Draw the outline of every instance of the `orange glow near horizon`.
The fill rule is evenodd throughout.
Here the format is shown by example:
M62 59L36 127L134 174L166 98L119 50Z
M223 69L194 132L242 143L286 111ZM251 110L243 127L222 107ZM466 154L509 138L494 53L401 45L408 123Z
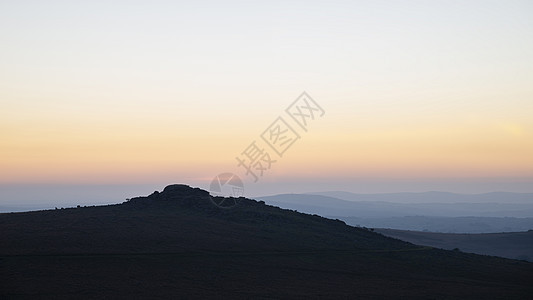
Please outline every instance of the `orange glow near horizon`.
M431 177L442 178L527 176L533 176L533 140L530 135L531 127L524 125L493 123L467 127L464 123L447 127L436 125L424 127L345 129L323 125L303 136L272 168L265 176L294 177L306 178L310 176L420 178ZM234 158L253 140L259 140L259 134L254 134L252 129L238 135L225 134L223 130L211 128L197 129L194 134L161 128L153 129L158 135L137 134L136 129L113 132L112 128L97 133L73 131L66 129L31 138L20 135L5 136L3 141L0 183L65 181L84 182L137 182L170 179L174 176L201 177L223 171L242 172ZM321 122L328 123L326 117ZM238 128L231 128L236 133Z

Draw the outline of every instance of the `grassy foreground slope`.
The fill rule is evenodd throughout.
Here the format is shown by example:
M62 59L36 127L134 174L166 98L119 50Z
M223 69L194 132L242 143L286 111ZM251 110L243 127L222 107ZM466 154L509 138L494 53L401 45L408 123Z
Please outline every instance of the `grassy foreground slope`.
M230 209L220 209L212 204L207 192L182 185L172 185L147 197L140 197L119 205L21 213L0 214L0 298L33 298L37 296L48 298L174 298L179 297L202 298L380 298L387 297L410 298L480 298L523 299L532 296L533 264L525 262L418 246L355 227L347 226L343 222L281 209L248 199L241 199L239 205Z

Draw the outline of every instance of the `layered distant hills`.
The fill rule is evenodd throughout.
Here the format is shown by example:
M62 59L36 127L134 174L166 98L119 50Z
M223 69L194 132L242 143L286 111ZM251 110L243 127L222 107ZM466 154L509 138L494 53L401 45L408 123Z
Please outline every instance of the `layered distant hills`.
M83 207L33 212L0 214L0 298L111 298L115 299L148 298L326 298L446 298L477 299L481 298L522 299L532 296L533 263L419 246L384 236L370 230L348 226L344 222L267 205L263 202L243 198L235 199L239 204L232 208L218 208L206 191L183 185L172 185L145 197L138 197L122 204L94 207Z
M256 198L269 204L302 212L314 214L341 219L351 225L358 226L392 228L397 229L457 233L480 233L526 231L533 228L533 194L499 193L477 194L469 195L437 192L419 193L363 194L355 194L344 192L327 192L319 194L283 194Z
M464 217L468 216L483 217L533 217L533 197L529 194L521 194L505 193L501 198L491 197L484 200L482 196L493 194L469 195L442 193L401 193L397 194L378 194L356 195L350 200L342 199L330 196L310 194L283 194L255 198L274 204L281 204L295 209L299 208L303 211L317 213L325 215L369 217L433 216L438 217ZM406 202L411 198L414 202Z
M412 192L390 193L361 194L342 191L329 191L325 192L318 192L310 194L327 196L349 201L371 201L414 204L415 203L502 203L514 203L533 204L533 193L492 192L488 193L472 194L464 194L445 192L434 191L428 192L420 192L416 193Z
M375 231L385 235L420 245L425 245L449 250L458 249L465 252L505 257L509 258L533 261L533 230L525 232L492 233L480 234L458 234L410 231L390 229L375 229Z

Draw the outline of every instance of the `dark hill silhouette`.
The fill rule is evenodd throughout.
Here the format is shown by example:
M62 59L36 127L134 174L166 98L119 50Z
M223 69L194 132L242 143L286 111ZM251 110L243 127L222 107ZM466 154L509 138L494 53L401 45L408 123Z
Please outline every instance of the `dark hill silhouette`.
M175 298L179 297L198 298L380 298L385 297L424 298L523 298L532 295L533 264L525 262L423 247L387 237L362 228L348 226L342 222L266 205L262 202L243 198L238 198L238 205L230 209L221 209L213 204L208 192L184 185L171 185L146 197L136 197L122 204L20 213L0 214L0 297L93 298Z

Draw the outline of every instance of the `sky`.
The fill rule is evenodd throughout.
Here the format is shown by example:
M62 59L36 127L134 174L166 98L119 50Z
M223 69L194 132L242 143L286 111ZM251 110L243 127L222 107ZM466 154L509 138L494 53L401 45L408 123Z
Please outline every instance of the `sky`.
M43 198L42 185L50 196L66 187L91 186L105 198L106 186L143 186L150 192L172 183L184 183L204 188L220 173L231 172L243 179L247 195L333 190L371 193L439 190L470 193L497 191L533 192L533 1L117 1L18 1L0 1L0 204L9 202L13 193L26 193L21 202ZM280 156L260 137L280 116L300 137ZM256 180L237 160L253 142L274 161ZM304 129L285 111L305 91L320 108Z

